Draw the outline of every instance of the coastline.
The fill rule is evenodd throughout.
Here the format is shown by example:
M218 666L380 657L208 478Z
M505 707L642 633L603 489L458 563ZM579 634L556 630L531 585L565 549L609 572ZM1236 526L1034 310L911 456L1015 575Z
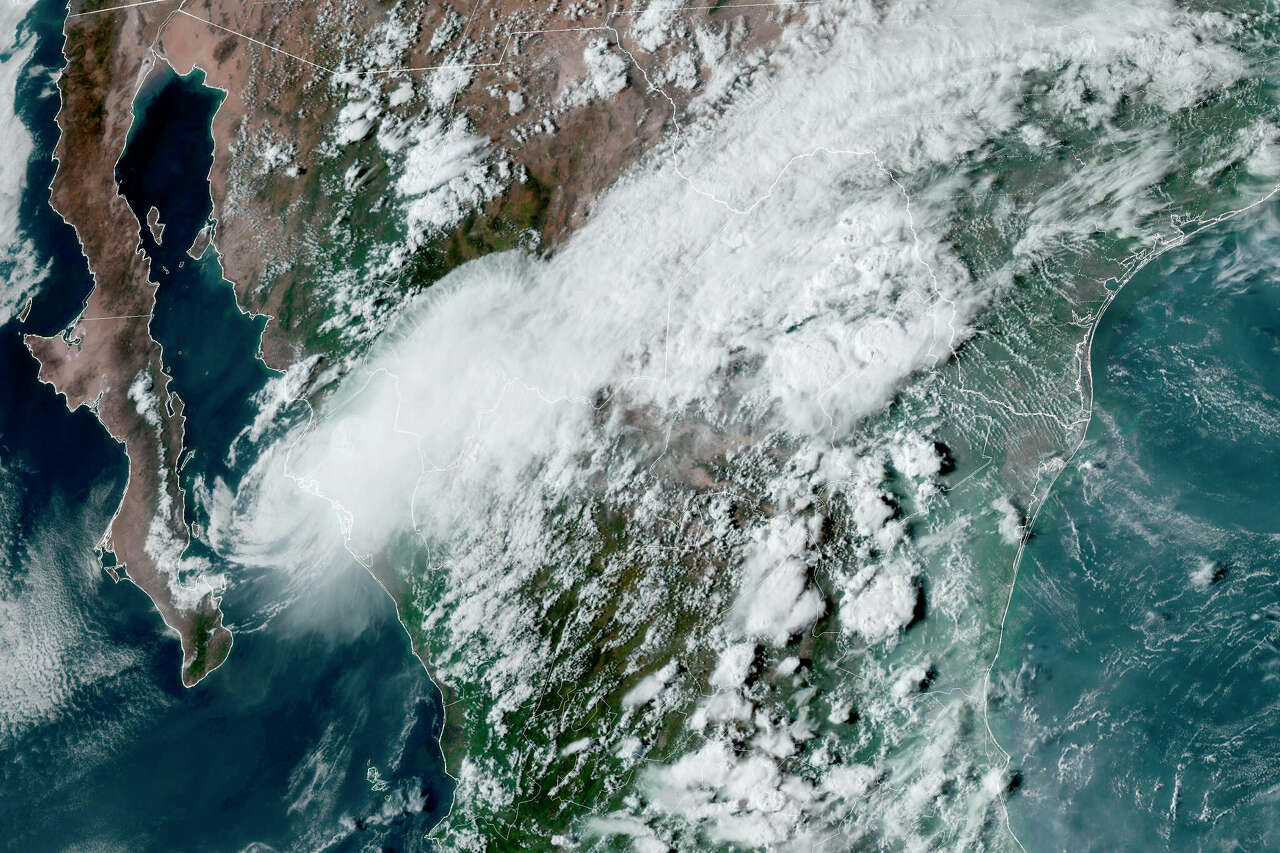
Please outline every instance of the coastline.
M200 527L192 522L189 527L183 515L189 490L193 496L202 493L191 489L191 479L184 480L180 477L184 464L190 460L196 447L204 454L209 447L191 434L192 424L200 419L192 414L196 408L194 401L200 401L200 394L192 392L191 388L182 384L180 371L165 362L166 343L171 357L181 358L180 352L186 341L194 340L185 336L175 337L172 331L167 338L164 331L164 320L175 315L165 314L164 303L157 300L160 293L171 294L160 282L158 261L153 258L148 261L135 246L132 264L146 267L139 276L116 279L112 287L141 291L141 295L133 294L130 298L138 299L138 314L127 314L98 317L89 315L89 306L93 296L67 328L62 335L51 335L47 337L29 336L28 351L36 359L41 380L55 388L65 398L67 408L73 411L81 407L88 409L108 431L116 442L125 449L129 467L126 489L106 531L100 540L99 549L102 553L122 551L127 545L121 546L114 535L117 521L123 530L130 521L134 522L133 536L143 536L141 547L145 555L147 548L146 533L158 516L171 522L170 529L174 536L186 536L186 544L199 546ZM1005 648L1006 657L1012 653L1012 643L1017 638L1016 629L1011 630L1009 646L1005 645L1005 626L1008 621L1015 591L1026 588L1027 580L1022 581L1023 586L1019 587L1019 570L1022 564L1023 552L1036 524L1049 516L1043 517L1039 514L1058 488L1060 494L1059 478L1072 464L1080 450L1088 431L1093 412L1093 350L1095 334L1113 301L1138 272L1145 268L1152 261L1169 251L1185 244L1196 235L1225 220L1234 217L1265 203L1280 191L1280 187L1275 187L1263 197L1242 208L1225 213L1197 224L1184 222L1175 225L1173 233L1165 232L1159 235L1148 248L1134 253L1124 260L1117 261L1118 267L1111 267L1111 278L1101 275L1081 277L1095 296L1083 304L1080 318L1069 325L1062 324L1073 346L1062 348L1067 368L1058 372L1063 390L1064 409L1080 405L1080 417L1073 415L1059 422L1069 427L1065 440L1056 445L1053 452L1033 461L1043 461L1043 466L1037 471L1029 489L1031 502L1026 511L1021 513L1019 540L1008 539L1016 552L1013 556L1011 576L1007 561L1009 553L1003 552L988 564L992 569L993 580L983 611L989 616L981 637L981 645L966 673L978 676L966 683L982 686L980 690L972 693L980 695L984 732L981 727L976 729L975 741L985 741L979 745L979 752L983 746L988 748L986 765L1004 770L1004 777L993 777L996 783L1009 777L1011 758L992 729L989 713L994 700L999 714L999 691L997 686L995 700L990 694L994 671L998 686L999 673L995 668L1001 660L1001 649ZM410 642L410 650L443 700L443 716L440 729L434 739L439 750L445 773L456 782L450 768L456 773L459 767L459 754L465 755L470 750L466 738L467 730L459 734L457 722L466 720L468 705L476 705L476 693L470 684L447 668L449 641L442 642L429 633L424 620L421 601L415 604L414 600L406 594L414 579L406 578L404 566L409 564L393 562L385 549L374 553L372 557L366 555L362 558L355 553L350 554L377 584L377 591L391 599L399 630L405 634ZM207 608L204 599L193 608L186 608L187 614L179 613L180 617L190 620L182 627L175 627L155 596L147 592L153 606L161 613L166 625L178 634L183 644L182 682L185 687L193 686L225 660L231 649L234 639L228 630L222 626L221 605L220 596L209 595ZM242 154L233 148L222 148L214 135L214 158L206 178L210 183L210 201L221 213L225 211L221 206L224 202L229 203L225 195L226 189L225 179L229 169L242 161ZM115 358L112 346L125 347L129 356L136 359L137 371L131 376L122 368L119 376L108 377L101 374L97 377L98 385L94 385L86 380L83 389L75 383L81 382L81 377L89 374L97 358ZM192 72L205 69L194 59L189 66L179 66L163 52L157 53L154 45L159 43L159 34L150 53L141 60L149 70L138 78L139 90L135 90L132 102L136 107L140 89L157 72L167 68L178 74L180 67L189 67ZM993 807L989 819L988 829L993 835L1002 836L1006 830L1012 844L1022 847L1010 821L1008 805L1008 791L991 795L999 801ZM195 260L197 255L204 256L207 248L212 245L220 260L222 256L214 239L218 220L210 218L208 226L197 235L187 252ZM306 404L313 422L328 414L318 401L319 396L313 384L316 376L314 371L299 396L292 398ZM272 317L272 314L253 314L252 310L241 306L251 304L241 299L241 286L225 280L224 285L232 288L236 309L247 316ZM134 580L135 565L123 561L120 566L105 566L106 571L117 580L122 576ZM232 683L236 672L228 671L222 676L229 681L219 680L207 686L206 690L192 696L193 702L221 689L221 685ZM156 399L153 404L149 399L146 406L141 405L139 398L145 394L135 394L134 390L139 378L145 376L147 380L144 391L149 390ZM225 99L214 115L210 133L214 134L213 127L237 127L236 122L218 125L228 114ZM254 628L246 628L242 633L241 653L246 654L246 661L254 645L248 634ZM258 350L255 357L264 365L268 364L264 349L266 338L260 333ZM52 356L45 352L50 371L57 375L46 378L46 363L36 351L46 346L54 351ZM243 612L238 605L252 596L240 596L234 599L229 598L228 611ZM117 438L106 421L113 417L117 418L116 425L126 431L125 438ZM436 652L435 659L443 676L437 679L429 662L432 645ZM134 509L132 503L126 513L126 500L132 494L135 501L149 513L150 523L141 509ZM467 798L462 798L457 807L459 815L465 818L470 807ZM92 336L91 343L97 346L98 350L89 350L82 356L80 347L88 336ZM217 176L224 178L223 195L219 196L212 184ZM978 469L966 473L965 480L977 476L992 460L988 458ZM975 391L970 392L965 387L958 390L977 395L976 399L996 405L997 401L992 401ZM243 228L248 219L229 215L230 221ZM163 596L168 594L171 602L176 608L176 598L171 588L157 593ZM77 228L77 240L81 240L81 251L87 261L91 260ZM402 643L392 644L391 651L397 655L404 653ZM95 285L93 295L99 295L98 268L94 266ZM961 366L954 353L948 370L952 367L958 372ZM989 665L984 667L986 655L993 645L995 649ZM197 464L187 469L187 476L191 477L191 470L202 468L203 457ZM999 633L992 644L992 630L998 619ZM65 376L58 374L58 367L70 363ZM139 231L140 244L146 242L146 228ZM146 329L147 340L143 341L137 331L140 327ZM912 201L905 187L899 186L908 204ZM183 20L171 12L166 20L171 22ZM646 759L651 762L658 762L668 756L664 755ZM514 750L507 749L502 744L502 755L515 754ZM1006 589L1006 577L1007 581L1007 594L1001 611L1001 595ZM247 256L237 256L234 261L243 265ZM446 679L453 681L458 693L449 688ZM923 692L930 685L921 680L919 689ZM1016 416L1025 414L1006 407L1008 412ZM152 415L159 424L159 429L151 429L155 426L150 419ZM57 347L61 344L66 344L67 356ZM153 461L158 458L160 462L158 475ZM237 346L234 359L240 361L241 355ZM1009 781L1009 791L1016 787L1016 781ZM801 653L807 656L811 654L807 645ZM159 243L159 235L153 232L153 242ZM183 328L191 328L189 315ZM183 324L171 323L169 328L176 329ZM171 240L175 248L182 249L177 244L181 240ZM547 764L548 772L554 771L554 764ZM136 347L144 352L136 353L128 347ZM888 177L896 183L896 178L885 170ZM181 395L186 395L189 406L185 405ZM448 752L446 755L446 731L448 731ZM304 345L300 339L293 346L300 347ZM176 518L178 530L174 531L172 525ZM150 432L155 432L155 439L147 438ZM169 468L174 471L172 479L168 477ZM273 322L273 328L278 331L282 328ZM927 676L930 683L936 676L931 674ZM105 287L112 282L104 280L101 284ZM1195 230L1184 230L1190 223ZM199 253L193 252L198 245L202 248ZM991 745L995 746L996 752L988 751ZM68 391L58 387L61 381ZM983 441L983 453L986 449L986 437ZM429 833L438 839L435 829ZM157 569L155 573L158 577L164 574ZM483 726L474 726L469 729L473 731ZM149 289L150 303L145 299ZM64 140L60 137L59 144L60 150ZM919 259L919 245L917 241L917 259ZM59 160L59 175L61 171L62 160ZM188 489L184 491L183 482L187 483ZM136 310L129 307L116 310ZM967 700L972 702L974 697L966 696ZM65 216L62 221L72 224ZM1124 258L1124 253L1118 253L1117 257ZM158 511L167 506L168 512ZM334 502L334 507L341 507L340 503ZM1257 187L1253 187L1254 193L1261 190ZM1237 202L1244 194L1236 195ZM230 361L231 351L228 347L228 357ZM115 166L119 167L120 162L117 158ZM177 508L174 513L175 495ZM117 192L117 200L123 193ZM213 622L215 610L217 622ZM205 45L214 45L212 40ZM244 157L253 157L248 152ZM78 401L72 406L74 397ZM991 434L988 426L987 438ZM113 415L111 406L116 407ZM1078 378L1072 375L1078 371ZM223 638L221 631L227 632ZM911 229L914 235L914 222ZM1015 772L1014 780L1019 776ZM89 395L96 390L96 395ZM135 198L131 193L129 199ZM172 264L171 258L166 261ZM661 766L655 763L650 766ZM192 501L198 505L200 501ZM437 824L436 829L443 825Z
M65 71L59 83L60 105L51 206L74 231L95 283L82 311L58 336L28 335L24 340L38 364L38 376L65 398L68 409L89 408L126 452L131 473L119 509L99 545L120 563L112 577L126 576L146 592L183 644L182 683L191 687L225 660L233 640L222 622L219 590L209 589L193 605L146 550L153 518L163 514L167 537L184 551L194 540L184 520L185 495L178 471L188 455L183 404L165 367L164 350L153 333L158 280L141 248L145 229L161 234L149 214L135 232L129 207L113 183L133 123L132 108L148 82L165 66L182 77L199 69L207 86L224 94L209 126L215 153L207 173L212 210L208 227L192 241L193 259L212 245L241 314L266 319L254 357L269 370L282 370L312 354L329 355L326 345L310 339L321 305L298 288L297 274L285 272L267 286L267 267L283 254L317 211L294 211L289 199L316 183L316 174L250 198L232 187L239 137L265 130L294 142L301 163L325 140L334 106L275 127L319 76L285 48L303 50L309 30L319 24L311 11L283 25L258 8L226 8L216 0L190 6L201 14L183 12L188 0L157 0L148 4L83 10L68 15L63 24ZM445 256L433 278L475 256L509 247L511 233L539 233L549 251L585 220L593 199L642 153L679 125L677 101L661 86L647 92L626 84L606 111L584 109L558 120L569 133L526 138L518 147L531 172L429 249ZM486 95L465 92L452 108L496 140L522 120L487 106ZM511 67L535 68L541 55L576 64L554 29L533 37ZM649 81L649 73L622 40L635 37L607 26L639 78ZM136 380L155 390L158 399L144 411L128 394ZM249 101L266 97L287 78L291 88L250 119ZM602 143L590 160L578 160L574 135ZM566 169L576 176L549 192L538 179ZM754 44L777 39L781 26L771 21L749 39ZM638 128L634 140L613 132L619 119ZM383 12L370 3L358 13L376 19ZM233 255L222 255L218 238L237 248ZM409 56L421 55L426 41L419 37ZM250 49L249 44L267 45L273 53ZM158 419L159 436L147 434ZM275 48L247 33L277 42Z
M51 187L50 207L73 229L95 284L80 313L59 336L24 335L24 343L38 364L38 378L64 397L68 411L88 408L127 455L129 473L124 495L98 547L114 556L113 578L126 577L148 595L167 626L178 634L182 647L181 682L190 688L224 662L234 641L222 622L219 594L214 589L200 593L195 601L183 601L147 545L156 518L164 534L184 548L191 541L183 519L184 494L177 477L184 432L181 400L169 390L170 378L163 370L163 352L149 332L157 285L151 281L150 260L138 252L140 233L124 223L136 223L132 212L115 186L115 169L133 123L133 101L156 65L150 46L128 50L121 43L121 32L129 22L145 28L144 12L132 11L65 21L63 29L65 69L59 81L58 141L54 153L57 164Z
M1006 772L1012 763L1012 757L992 730L990 719L991 698L990 693L992 675L1001 657L1008 620L1026 547L1033 535L1036 521L1052 495L1062 475L1071 465L1085 444L1095 413L1093 371L1093 348L1096 334L1109 308L1133 278L1149 265L1164 255L1185 245L1200 234L1222 223L1246 214L1280 196L1280 183L1250 203L1206 220L1155 247L1143 250L1130 260L1130 266L1120 278L1114 280L1115 288L1104 287L1106 295L1094 314L1080 346L1080 369L1079 380L1082 398L1081 410L1083 417L1077 439L1061 458L1055 472L1040 494L1033 498L1026 516L1021 537L1014 556L1007 594L1001 613L995 647L982 681L982 702L983 724L987 738L1003 758L1003 767ZM1026 849L1012 827L1007 796L1001 798L1001 810L1006 830L1015 844L1025 853Z

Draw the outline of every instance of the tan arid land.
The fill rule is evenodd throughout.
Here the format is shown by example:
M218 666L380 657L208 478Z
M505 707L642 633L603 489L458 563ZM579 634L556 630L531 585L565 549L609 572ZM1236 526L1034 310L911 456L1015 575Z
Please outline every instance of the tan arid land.
M386 89L465 64L470 79L441 110L466 117L473 131L522 168L501 194L433 243L446 268L507 244L492 236L505 228L534 231L540 251L551 251L588 216L595 197L635 160L679 125L682 111L711 81L714 70L681 55L699 24L716 30L727 49L757 64L792 15L803 14L803 4L734 3L662 9L658 38L635 23L648 8L620 9L596 2L530 4L499 0L404 6L416 20L416 33L399 64L390 69L344 65L342 38L359 40L387 16L388 7L371 0L319 3L230 0L158 0L129 4L73 0L65 29L67 40L53 206L77 232L96 283L82 315L62 336L25 339L40 365L40 378L66 397L68 408L90 407L129 456L129 484L102 544L182 639L182 683L192 686L227 659L232 635L222 624L219 591L179 577L152 554L157 536L181 550L189 541L177 468L183 449L182 401L169 390L159 347L148 331L155 295L137 221L115 184L114 170L130 128L134 96L147 77L169 66L182 75L198 66L227 95L213 122L216 159L210 176L221 262L243 310L271 316L261 345L264 361L280 369L308 357L330 358L305 333L328 308L291 261L308 229L337 217L334 204L319 187L320 170L308 167L316 150L329 142L341 107L326 89L335 73L376 74ZM566 97L584 76L584 45L600 39L600 50L625 64L625 84L601 97ZM243 180L247 143L265 136L286 141L294 153L290 179ZM371 570L390 591L395 581L377 569Z

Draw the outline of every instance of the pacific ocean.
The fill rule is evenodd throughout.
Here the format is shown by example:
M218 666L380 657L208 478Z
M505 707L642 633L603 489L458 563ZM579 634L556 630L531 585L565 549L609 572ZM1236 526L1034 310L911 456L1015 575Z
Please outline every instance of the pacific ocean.
M411 850L428 847L427 833L449 807L452 787L440 754L441 696L411 652L387 597L361 568L324 578L298 594L263 570L233 565L220 567L237 579L223 604L236 643L227 664L191 690L179 683L180 648L138 589L110 582L94 549L119 500L127 473L124 454L87 411L68 413L62 399L36 381L36 364L21 343L21 332L55 333L78 313L92 284L73 232L47 205L59 102L51 70L61 68L63 5L42 0L26 18L38 44L17 92L17 110L36 141L21 210L21 226L49 271L24 324L13 320L0 330L0 643L5 658L0 751L0 825L6 826L5 849L237 850L360 849L370 843ZM258 322L240 315L212 251L197 261L184 252L209 214L207 172L212 145L207 126L218 99L198 78L170 75L146 92L121 172L123 191L145 211L155 203L169 228L160 247L143 230L161 285L152 332L166 346L166 362L187 405L189 447L196 451L186 476L235 478L226 454L231 440L255 414L248 402L269 374L255 357Z

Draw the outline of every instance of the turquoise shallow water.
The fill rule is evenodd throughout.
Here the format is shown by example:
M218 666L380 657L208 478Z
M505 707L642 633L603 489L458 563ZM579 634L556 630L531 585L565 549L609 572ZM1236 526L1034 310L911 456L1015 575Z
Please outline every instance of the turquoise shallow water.
M1280 657L1274 584L1278 414L1275 360L1280 319L1272 269L1280 226L1269 212L1222 227L1144 273L1114 306L1098 338L1098 416L1087 444L1043 517L1014 602L1011 641L1002 663L995 725L1021 773L1011 820L1029 849L1260 849L1276 846L1276 688ZM22 671L40 693L6 724L0 743L0 820L10 849L246 850L281 849L420 849L451 796L435 745L441 699L411 656L386 596L358 569L298 598L263 571L235 565L225 609L238 641L226 666L194 691L176 686L177 647L136 589L107 585L89 553L123 486L122 457L85 412L69 417L48 388L40 388L12 327L0 339L0 466L5 472L0 529L4 543L0 596L13 612L35 612L42 589L62 592L31 624L71 638ZM215 103L196 77L147 93L146 121L120 170L123 188L141 218L154 202L168 227L163 245L143 240L163 279L153 330L187 405L189 440L197 453L186 478L238 477L225 450L254 412L247 402L267 377L253 357L259 324L237 313L215 258L185 259L184 247L207 218L207 116ZM40 246L58 271L34 308L30 327L52 332L77 309L88 281L67 230L51 220ZM925 672L921 705L948 688L946 668ZM932 638L928 622L908 634L922 646ZM40 13L55 28L63 10L46 4ZM928 587L925 601L944 603L946 588Z
M1098 330L1093 356L1097 408L1084 446L1064 475L1036 525L1014 596L1005 648L995 673L1000 689L992 708L993 727L1021 773L1021 787L1010 805L1012 825L1028 850L1144 849L1251 850L1280 848L1280 587L1276 584L1280 557L1280 211L1273 206L1219 226L1146 268L1116 299Z

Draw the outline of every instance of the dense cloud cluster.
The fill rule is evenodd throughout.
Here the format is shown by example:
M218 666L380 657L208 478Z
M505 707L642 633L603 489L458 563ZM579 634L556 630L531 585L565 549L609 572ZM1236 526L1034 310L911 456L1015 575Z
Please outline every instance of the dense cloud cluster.
M560 840L569 845L628 835L641 850L701 841L819 850L829 839L881 835L907 843L928 815L942 815L947 844L977 844L990 833L1006 782L1003 766L972 748L982 673L974 651L950 700L924 702L942 658L972 640L973 614L938 628L937 653L903 648L903 634L926 608L925 572L962 607L965 578L942 554L981 523L993 542L1018 543L1025 520L1007 497L959 517L940 485L951 463L926 427L889 406L968 342L1018 274L1097 231L1147 239L1165 203L1158 184L1183 164L1159 120L1147 129L1140 163L1118 144L1135 132L1106 124L1116 105L1141 94L1158 115L1185 109L1244 73L1224 21L1151 3L1071 11L972 2L942 9L826 4L785 37L773 69L600 197L588 222L548 259L512 252L464 265L414 303L304 430L293 432L264 458L241 498L258 541L315 531L319 512L358 560L399 564L440 678L466 688L475 735L463 765L449 843L466 850L535 790L548 802L570 802L590 777L605 789ZM1088 160L1020 199L1009 250L980 275L948 237L970 200L989 192L998 163L985 160L996 141L1032 153L1061 145L1052 128L1071 125L1101 135ZM406 136L400 194L429 207L485 150L456 125L434 123L428 137ZM615 56L597 44L586 58L600 97L619 85ZM644 32L657 47L667 24L655 18ZM857 686L832 676L845 666L859 667Z

